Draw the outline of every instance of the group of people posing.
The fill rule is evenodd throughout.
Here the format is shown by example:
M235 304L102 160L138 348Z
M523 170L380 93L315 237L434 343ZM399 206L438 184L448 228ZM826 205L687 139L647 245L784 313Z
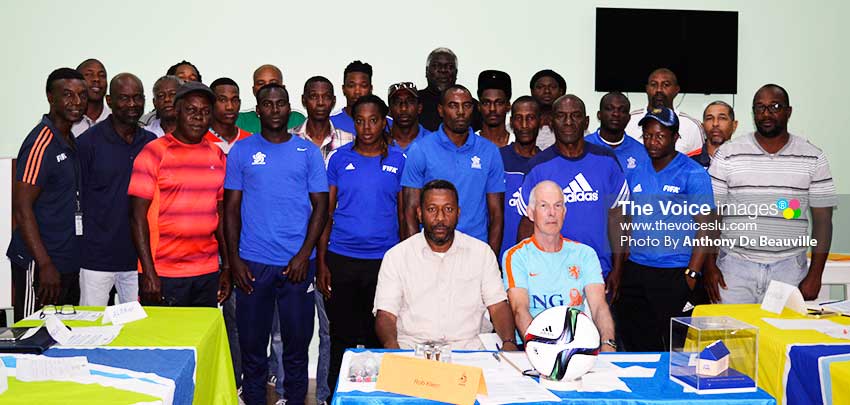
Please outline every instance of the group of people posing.
M373 93L371 65L355 60L344 69L340 88L321 75L306 80L299 103L294 102L277 66L263 65L254 72L252 89L257 107L244 111L237 81L221 77L205 85L196 66L182 60L153 84L153 111L145 115L144 83L130 72L108 77L103 63L94 59L50 73L45 88L50 109L24 140L17 158L13 202L16 226L7 254L12 262L17 320L46 304L107 305L114 287L119 302L139 300L145 305L223 307L240 398L249 404L265 404L267 383L275 385L282 402L303 404L307 391L308 346L318 317L320 344L316 402L329 401L345 349L355 347L412 348L424 342L443 342L455 349L480 349L479 333L495 331L504 350L517 350L533 317L547 308L564 304L588 311L599 330L601 351L667 351L670 317L687 315L697 303L759 303L771 279L798 285L807 300L817 296L832 234L831 215L838 200L825 153L804 138L787 132L792 109L786 89L771 83L756 90L751 107L756 131L732 138L737 126L734 107L722 101L710 102L699 121L673 108L679 85L674 72L661 67L648 75L645 106L634 111L626 95L613 91L601 97L593 133L585 101L568 91L565 79L552 69L541 70L530 79L529 94L514 98L510 74L496 70L481 71L475 93L457 83L458 61L451 49L437 48L426 57L426 89L407 81L390 85L385 100ZM777 243L724 243L766 237ZM341 88L346 103L337 113L336 90ZM792 243L806 238L810 223L812 245ZM772 206L753 215L748 206Z

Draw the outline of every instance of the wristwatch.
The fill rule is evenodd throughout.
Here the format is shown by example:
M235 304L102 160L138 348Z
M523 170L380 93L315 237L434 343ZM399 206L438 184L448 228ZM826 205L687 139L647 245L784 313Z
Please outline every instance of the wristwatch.
M688 268L687 267L684 271L684 274L689 277L693 279L696 279L701 276L701 273L699 272L694 271Z
M601 342L601 343L609 346L616 350L617 349L617 345L615 341L612 339L608 339Z

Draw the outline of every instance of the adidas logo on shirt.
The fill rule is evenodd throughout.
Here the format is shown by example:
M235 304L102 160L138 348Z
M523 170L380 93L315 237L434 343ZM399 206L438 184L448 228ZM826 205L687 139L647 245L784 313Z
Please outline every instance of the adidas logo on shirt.
M345 170L349 171L351 170L355 170L355 165L354 167L353 163L349 163L345 168Z
M525 204L523 204L521 193L522 188L521 187L516 191L515 191L509 199L508 203L510 207L516 208L518 214L523 217L527 215L526 212L526 208L527 208Z
M582 173L578 173L575 177L563 190L566 202L570 203L579 202L590 202L599 200L598 192L594 191L585 178Z
M633 192L635 193L642 192L642 188L641 184L638 184L634 187Z

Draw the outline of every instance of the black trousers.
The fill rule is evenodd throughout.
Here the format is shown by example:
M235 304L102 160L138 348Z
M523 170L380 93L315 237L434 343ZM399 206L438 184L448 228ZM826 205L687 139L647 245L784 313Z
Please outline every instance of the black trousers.
M218 306L217 299L219 284L219 271L196 276L186 277L160 277L161 287L162 302L158 303L142 301L142 304L148 306L200 307L211 307L215 308Z
M38 297L39 275L39 268L33 261L28 268L20 267L12 262L12 278L14 293L14 319L16 322L31 314L43 306ZM80 297L79 274L79 270L74 272L60 273L60 293L56 305L79 305Z
M625 351L637 352L669 351L670 317L688 316L689 311L682 312L692 293L686 282L683 267L671 268L658 268L640 265L631 261L626 261L619 287L619 296L613 304L614 317L617 322L616 331Z
M335 390L343 355L346 349L362 345L367 348L381 348L375 332L375 319L372 313L379 269L382 259L359 259L328 252L325 257L331 274L331 298L325 301L325 305L329 321L331 344L331 353L328 380L328 385L332 392Z

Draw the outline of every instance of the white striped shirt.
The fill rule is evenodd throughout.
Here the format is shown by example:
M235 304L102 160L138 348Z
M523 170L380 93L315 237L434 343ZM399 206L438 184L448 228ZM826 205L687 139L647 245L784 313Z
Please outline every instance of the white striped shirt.
M713 189L724 224L721 237L739 241L744 237L750 240L759 240L762 236L774 240L806 237L808 230L809 207L837 207L837 196L828 161L824 152L804 138L791 134L788 143L776 154L768 154L756 141L754 133L734 138L720 147L712 160L709 170ZM726 251L744 259L759 263L770 263L805 252L808 247L768 246L760 243L753 246L737 247ZM790 201L796 199L799 203L799 217L785 218L779 200ZM740 224L755 223L755 229L742 229Z

